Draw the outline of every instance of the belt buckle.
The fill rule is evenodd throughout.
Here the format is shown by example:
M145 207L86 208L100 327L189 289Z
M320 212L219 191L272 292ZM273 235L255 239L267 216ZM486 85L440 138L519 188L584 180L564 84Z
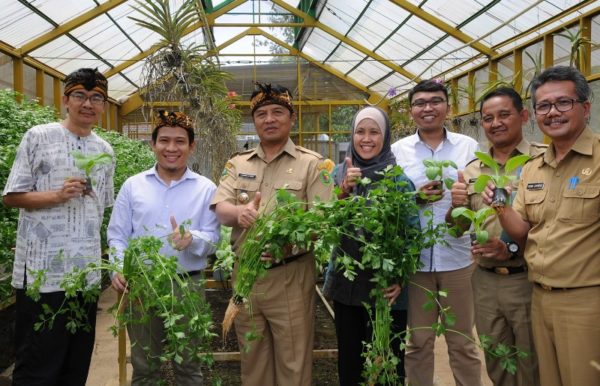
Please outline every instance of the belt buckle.
M506 267L494 267L494 271L496 274L503 275L509 275L510 272L508 268Z
M548 291L552 291L553 289L554 288L545 284L539 283L540 287L545 290Z

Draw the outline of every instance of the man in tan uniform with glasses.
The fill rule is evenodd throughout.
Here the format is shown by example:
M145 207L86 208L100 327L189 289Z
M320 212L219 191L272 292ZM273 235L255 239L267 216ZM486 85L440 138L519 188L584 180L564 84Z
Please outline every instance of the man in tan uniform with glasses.
M238 250L243 231L251 226L260 214L273 209L276 190L284 187L301 201L309 203L317 199L327 200L331 198L333 185L330 173L334 165L332 161L326 160L319 154L294 144L289 137L296 118L289 91L284 87L258 83L259 88L251 97L252 117L260 143L258 147L238 154L227 162L212 205L222 225L232 226L232 242ZM306 251L292 251L281 263L272 264L266 275L255 283L250 299L253 313L251 318L245 306L235 319L235 327L242 354L241 362L242 384L250 386L303 386L312 384L312 356L314 331L315 281L316 277L314 255ZM255 328L258 336L257 340L246 342L245 334ZM247 344L251 345L249 352L243 349Z
M543 71L532 83L532 101L538 126L552 141L544 155L539 156L525 165L513 207L498 213L502 226L514 240L526 239L525 256L529 270L529 279L534 282L532 302L532 322L535 344L539 362L541 384L545 386L600 386L600 220L600 135L594 133L587 125L590 114L590 89L584 76L572 67L556 66ZM489 185L484 194L485 202L491 203L491 191Z

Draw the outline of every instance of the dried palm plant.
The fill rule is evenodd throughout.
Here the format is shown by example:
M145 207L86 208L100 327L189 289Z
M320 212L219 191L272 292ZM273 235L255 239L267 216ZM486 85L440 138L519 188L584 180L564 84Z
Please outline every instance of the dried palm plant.
M197 150L190 160L195 170L217 181L222 168L228 158L236 149L236 134L241 124L241 114L239 109L231 108L232 102L225 82L232 78L229 73L221 69L217 60L206 53L212 44L211 31L200 0L185 0L179 8L172 12L169 0L137 0L135 10L144 17L130 17L140 26L161 35L157 50L146 59L142 72L142 89L140 93L145 103L144 114L147 119L153 117L153 107L167 101L172 110L173 102L177 108L192 117L197 133ZM184 41L184 36L198 24L202 25L205 44Z

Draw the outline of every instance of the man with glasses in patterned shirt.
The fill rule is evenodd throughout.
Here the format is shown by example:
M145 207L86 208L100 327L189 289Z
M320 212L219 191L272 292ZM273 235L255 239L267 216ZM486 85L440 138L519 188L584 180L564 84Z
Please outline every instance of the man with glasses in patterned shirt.
M104 111L107 97L107 79L95 69L83 68L68 75L65 80L63 101L68 113L64 121L35 126L26 132L18 149L3 195L4 205L20 208L12 284L16 289L16 328L15 332L16 360L13 375L13 386L53 385L80 386L86 382L95 336L97 300L85 300L82 295L68 301L78 303L77 307L86 310L84 317L91 329L80 329L72 333L66 327L72 317L68 314L58 315L51 326L35 332L34 325L44 313L44 304L57 311L65 300L65 292L59 287L66 273L84 268L90 263L97 263L101 258L100 227L105 208L112 205L114 192L113 185L114 163L99 165L91 172L93 194L87 194L84 172L75 166L73 152L77 151L87 156L105 153L113 156L113 150L109 144L91 131ZM26 295L26 289L34 280L32 272L45 270L45 279L40 288L40 299L36 301ZM100 275L96 273L88 276L89 285L100 284Z
M504 230L515 240L526 241L524 254L528 267L528 277L534 284L532 299L532 328L539 364L541 384L545 386L600 386L600 270L600 136L588 127L591 105L589 98L591 90L584 76L573 67L557 66L546 70L535 78L531 87L532 102L538 126L552 141L544 154L537 157L524 166L513 207L497 213ZM484 193L484 200L490 204L492 183Z

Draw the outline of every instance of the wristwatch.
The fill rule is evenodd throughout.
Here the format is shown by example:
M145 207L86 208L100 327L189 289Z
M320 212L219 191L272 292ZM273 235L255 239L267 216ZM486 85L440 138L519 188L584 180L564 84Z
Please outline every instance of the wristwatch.
M517 257L518 256L517 253L518 253L520 249L518 244L512 241L508 241L510 242L506 242L507 248L510 254L510 259L513 259Z

